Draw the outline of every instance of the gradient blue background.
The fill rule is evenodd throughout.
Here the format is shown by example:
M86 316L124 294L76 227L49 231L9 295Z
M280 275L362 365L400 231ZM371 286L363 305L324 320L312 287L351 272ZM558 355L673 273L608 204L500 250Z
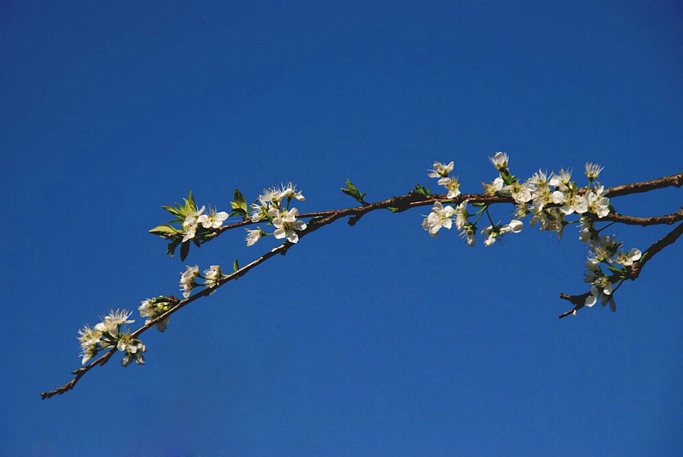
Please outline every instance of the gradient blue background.
M265 187L293 180L304 193L303 212L353 205L338 189L349 177L374 201L409 191L417 181L428 185L427 170L434 160L454 161L465 192L477 192L496 175L487 157L499 149L510 153L513 172L525 178L538 169L573 168L578 179L586 160L601 163L606 186L683 172L683 9L678 1L468 2L209 2L26 2L0 1L0 188L3 198L1 298L0 455L230 456L683 455L683 424L680 243L655 257L636 283L628 283L617 293L618 313L597 307L560 322L556 317L568 308L558 293L582 293L585 250L571 228L563 240L529 227L499 247L469 249L452 230L432 240L419 226L426 208L400 214L372 213L351 229L343 221L309 236L288 253L173 316L167 334L146 333L147 366L122 369L118 360L85 376L73 392L43 402L37 394L65 383L79 364L77 330L111 308L136 309L142 299L175 292L183 262L165 255L165 243L146 231L168 219L159 206L179 201L192 188L199 202L225 208L236 186L251 200ZM230 266L235 256L244 264L274 245L272 238L246 249L241 229L192 252L186 264ZM671 213L681 207L681 190L673 189L612 201L620 212L641 216ZM615 231L627 246L644 248L667 231L664 226L641 230L619 227ZM499 209L496 217L509 220L509 210Z

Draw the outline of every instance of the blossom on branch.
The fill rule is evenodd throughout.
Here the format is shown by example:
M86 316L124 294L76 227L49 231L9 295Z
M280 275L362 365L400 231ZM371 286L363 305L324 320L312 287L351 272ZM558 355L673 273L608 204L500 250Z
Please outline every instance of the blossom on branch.
M498 152L492 157L488 157L491 162L498 170L502 170L507 168L508 163L509 159L507 154L503 152Z
M217 213L213 210L210 214L206 215L207 214L200 215L197 219L197 223L201 224L204 228L209 229L216 229L222 226L224 221L228 219L229 216L227 212L222 211Z
M180 283L180 288L183 292L183 297L187 299L190 295L193 288L199 285L194 279L199 276L199 269L196 265L193 267L187 266L186 271L182 273Z
M276 214L272 222L276 229L273 235L274 235L276 239L281 239L285 238L292 243L297 243L299 239L298 235L295 231L301 231L305 230L307 226L305 222L296 219L298 215L297 207L290 210L284 209L271 214Z
M449 230L452 226L452 218L455 212L454 208L448 205L444 207L441 202L437 202L433 205L432 212L423 220L422 225L423 229L427 231L432 237L436 237L439 231L443 227Z
M454 163L452 160L449 164L445 165L437 161L433 165L433 169L429 171L428 177L435 178L447 178L449 174L453 169ZM441 180L439 180L439 184L442 185Z

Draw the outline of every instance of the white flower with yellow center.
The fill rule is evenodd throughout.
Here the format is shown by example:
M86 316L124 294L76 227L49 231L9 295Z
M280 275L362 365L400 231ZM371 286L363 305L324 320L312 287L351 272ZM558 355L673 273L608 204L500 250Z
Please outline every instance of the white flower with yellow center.
M507 154L503 152L497 152L493 157L489 157L489 159L494 166L499 170L501 170L507 168L508 162L509 159Z
M220 228L225 220L229 217L228 213L224 212L217 212L213 211L207 215L200 215L197 220L197 222L207 229L215 229Z
M285 209L280 211L274 218L272 222L276 229L273 234L277 240L285 238L292 243L298 243L299 237L296 232L305 230L307 226L303 221L297 220L298 212L297 208L293 208L290 210Z
M447 178L449 174L453 169L454 163L452 160L449 164L445 165L437 161L433 165L433 170L427 170L432 172L428 176L432 178ZM438 183L441 184L441 182Z
M439 180L439 184L444 186L448 190L447 197L449 199L455 198L461 193L459 189L460 188L460 184L457 179L458 178L442 178Z
M494 179L492 183L488 184L489 183L482 183L483 186L485 191L488 195L494 195L498 192L504 189L504 182L502 178L498 177Z
M636 248L632 248L628 253L622 252L617 253L616 256L615 262L624 266L631 266L635 262L641 259L642 255L641 251Z
M433 205L432 212L423 220L422 225L423 229L427 231L432 237L436 237L439 231L443 227L449 230L452 226L452 218L455 212L454 208L448 205L444 207L441 202L437 202Z

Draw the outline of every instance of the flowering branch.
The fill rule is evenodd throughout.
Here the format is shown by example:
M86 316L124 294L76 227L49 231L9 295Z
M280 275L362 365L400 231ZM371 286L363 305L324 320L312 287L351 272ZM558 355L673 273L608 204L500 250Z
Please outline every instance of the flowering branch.
M459 180L449 175L454 165L435 162L429 175L449 192L442 194L431 193L430 188L419 185L406 194L371 203L365 200L366 195L348 180L342 191L358 201L362 206L299 214L298 209L291 206L292 201L305 201L304 197L291 183L280 188L266 189L250 207L239 189L234 191L231 213L211 209L205 214L206 205L198 208L191 192L183 204L162 207L175 217L170 223L155 227L150 232L170 241L167 252L172 255L179 245L181 261L188 256L191 244L201 245L229 230L260 224L256 229L247 229L246 243L249 247L267 235L284 241L241 269L235 259L233 274L223 274L220 265L213 265L201 275L198 266L188 267L179 280L184 299L171 296L160 296L143 301L139 309L141 316L147 318L145 324L133 332L125 329L125 325L133 322L128 311L113 311L93 328L87 326L79 332L83 367L71 372L76 377L61 387L40 394L43 399L62 394L74 388L79 379L96 366L106 364L116 351L123 352L122 366L145 364L146 347L138 337L153 327L165 332L171 315L187 305L214 292L228 282L235 280L277 254L283 255L302 238L322 227L344 218L353 226L365 215L375 210L405 211L412 208L432 205L431 213L422 221L422 227L434 238L442 228L448 230L455 226L469 245L474 247L477 233L484 236L483 244L488 247L504 236L521 232L525 216L531 215L531 225L540 225L541 230L556 231L561 238L566 225L580 223L580 239L590 247L585 281L591 284L590 291L579 295L560 294L560 298L570 301L575 307L559 317L565 317L584 307L592 307L598 300L616 310L613 294L627 279L635 281L646 262L665 247L675 242L683 231L683 223L643 253L634 247L626 253L613 237L599 233L616 223L644 226L683 222L683 209L669 215L648 217L637 217L618 214L607 197L616 197L683 184L683 173L648 181L605 188L595 181L603 168L595 164L586 164L587 187L578 187L567 170L548 175L540 170L523 183L508 171L508 155L500 152L490 159L500 175L490 184L484 183L485 193L461 194ZM501 204L515 205L515 218L506 224L495 223L489 208ZM241 222L223 225L230 216L241 217ZM578 215L578 221L565 220L573 214ZM602 222L610 222L600 229L595 225ZM197 286L205 289L192 294ZM468 205L475 209L469 213Z
M634 262L627 271L626 279L635 280L637 279L646 263L658 253L666 247L674 243L683 233L683 223L680 224L670 232L659 240L652 244L642 256L639 260ZM560 315L559 318L561 319L570 315L576 315L577 311L585 306L586 300L591 294L590 292L578 295L570 295L562 293L558 296L562 299L567 300L574 304L574 308Z

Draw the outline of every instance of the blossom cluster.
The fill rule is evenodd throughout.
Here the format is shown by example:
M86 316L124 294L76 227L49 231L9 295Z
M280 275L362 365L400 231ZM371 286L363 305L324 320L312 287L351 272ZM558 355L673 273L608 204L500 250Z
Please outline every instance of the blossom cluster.
M235 211L230 214L224 211L217 212L215 208L205 213L206 206L197 207L191 191L187 197L182 205L177 203L173 206L163 206L161 207L173 215L174 219L167 224L163 224L153 228L148 232L170 240L167 251L168 254L173 255L177 247L181 244L181 260L185 259L189 252L190 242L198 246L212 239L223 224ZM171 224L180 224L180 229ZM234 193L241 195L237 189Z
M183 298L188 298L195 287L199 286L213 288L217 287L225 276L222 272L220 265L212 265L209 269L205 270L203 276L199 272L199 267L195 265L194 267L186 266L186 270L181 273L180 285L180 289L183 293ZM204 280L201 284L196 281L197 277Z
M423 219L422 226L432 237L436 237L441 228L451 229L453 225L460 231L460 235L465 239L470 246L475 246L475 237L478 230L477 224L484 213L489 217L490 225L481 230L481 235L485 236L484 245L488 247L492 245L506 233L518 233L523 229L523 224L520 220L514 219L507 224L494 224L488 212L488 207L483 207L473 214L469 214L467 210L468 200L464 200L455 207L448 205L444 205L439 201L434 203L431 213ZM446 199L452 199L460 195L460 184L456 178L448 177L453 168L453 161L446 165L436 161L428 176L434 178L438 178L438 184L445 186L448 191ZM474 222L469 221L472 216L478 216ZM505 158L504 166L507 166L507 155Z
M205 229L216 229L220 228L225 220L229 217L227 212L222 211L218 212L214 209L209 212L209 214L204 214L205 206L203 206L198 210L194 211L187 215L182 223L183 229L183 234L182 243L192 239L196 236L196 232L199 225Z
M580 239L589 245L589 250L584 281L592 285L584 303L585 306L592 307L599 299L603 307L608 303L612 310L616 310L613 293L627 277L627 269L644 256L638 248L632 248L627 252L623 250L623 243L617 241L614 235L600 235L599 230L595 230L593 219L581 219ZM604 268L610 273L605 273Z
M147 317L145 324L146 325L154 319L160 316L168 311L174 306L171 298L164 296L159 296L142 301L139 310L141 317ZM155 325L160 332L164 332L167 328L171 316L167 316Z
M486 194L493 195L511 196L517 207L516 216L522 218L532 214L530 222L532 226L539 224L542 231L548 230L557 232L560 238L567 222L565 217L575 213L580 216L586 214L593 214L602 219L610 213L610 201L605 195L605 188L594 180L598 177L603 168L593 163L586 163L585 173L589 180L589 188L579 188L572 179L571 172L563 169L558 174L552 173L548 174L541 169L524 182L519 182L515 176L511 174L508 168L509 157L505 152L498 152L490 160L498 170L500 176L494 179L492 183L483 183Z
M643 254L636 247L627 252L622 249L623 243L616 242L613 235L600 235L600 231L594 227L595 223L609 215L612 209L604 187L596 180L604 168L594 163L586 163L585 174L588 179L588 186L581 188L572 179L571 172L563 169L556 173L548 173L540 170L522 183L509 170L509 156L503 152L497 152L490 160L500 174L490 183L483 183L485 194L512 198L516 207L515 216L508 224L494 224L486 203L473 203L479 209L470 215L467 210L468 200L464 200L456 206L444 205L440 200L434 203L431 213L423 219L422 227L434 238L442 228L451 229L454 224L470 246L474 246L478 223L485 213L491 224L481 230L480 234L484 236L484 246L492 246L503 234L520 232L524 226L520 219L530 215L532 226L539 225L542 231L548 230L557 232L560 239L566 224L580 222L580 239L589 245L589 255L586 267L585 281L592 285L584 304L591 308L599 299L603 306L609 304L612 309L617 309L612 294L627 277L626 269L642 258ZM453 171L453 161L446 165L436 161L428 176L438 179L438 184L445 186L448 190L445 200L455 199L460 194L459 183L448 175ZM580 219L574 222L565 219L575 213Z
M120 351L125 353L122 363L123 366L127 366L133 361L141 365L145 364L145 359L142 353L146 351L145 345L138 339L133 337L131 333L122 329L123 325L135 322L129 319L132 313L126 310L111 310L109 314L93 327L86 325L83 329L79 330L79 340L81 347L82 364L84 365L90 360L97 355L100 350L115 347Z
M267 225L271 225L276 228L272 234L276 239L286 239L292 243L297 243L299 239L297 232L305 231L307 224L303 221L298 219L299 213L296 207L290 209L291 200L305 201L305 197L296 188L292 183L263 190L256 203L252 204L250 218L251 222L267 222ZM260 226L255 229L247 229L246 241L248 246L253 246L263 235L272 235L263 231Z

